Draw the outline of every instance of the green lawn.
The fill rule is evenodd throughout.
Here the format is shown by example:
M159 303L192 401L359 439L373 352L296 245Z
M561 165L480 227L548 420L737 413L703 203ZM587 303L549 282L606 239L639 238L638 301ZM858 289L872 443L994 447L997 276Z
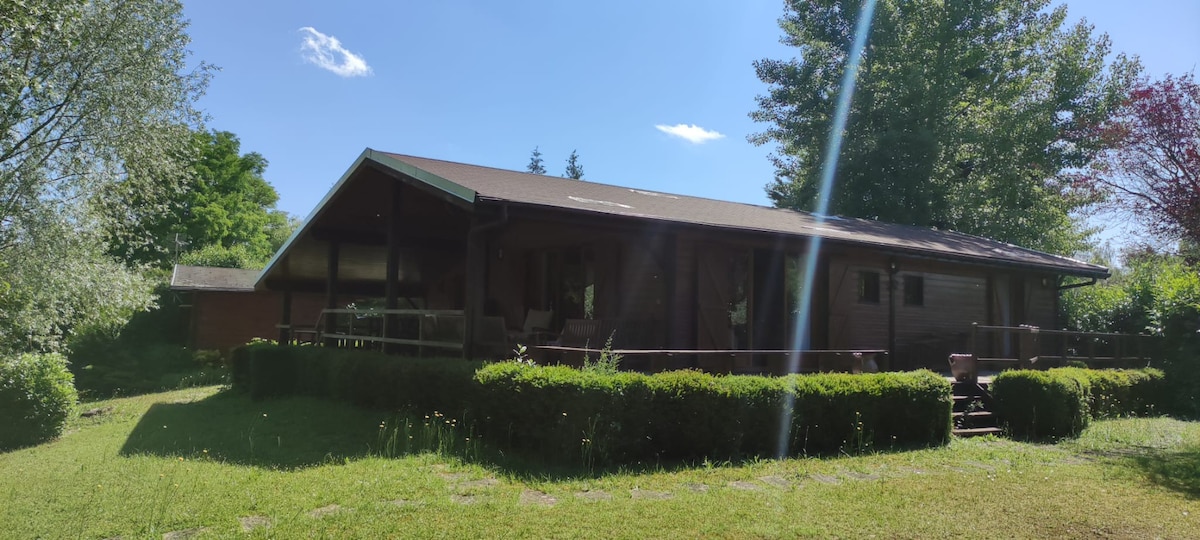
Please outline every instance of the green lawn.
M959 536L1022 537L1200 538L1200 424L1165 419L1098 421L1080 439L1055 445L1033 445L997 439L955 441L945 448L841 458L805 459L620 472L591 476L538 468L495 455L470 461L430 454L390 458L379 457L379 425L386 415L319 401L293 399L256 402L209 387L86 404L85 408L113 407L107 414L75 421L60 441L0 455L0 538L161 538L168 532L203 528L196 537L282 538L473 537L737 537L788 536L918 538ZM242 517L269 523L243 532Z

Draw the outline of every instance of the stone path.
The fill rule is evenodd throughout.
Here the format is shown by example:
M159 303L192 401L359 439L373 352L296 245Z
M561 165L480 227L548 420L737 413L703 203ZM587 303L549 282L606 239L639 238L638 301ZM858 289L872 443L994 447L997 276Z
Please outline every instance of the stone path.
M264 516L249 516L239 518L242 532L250 532L259 528L270 528L272 524L272 520Z

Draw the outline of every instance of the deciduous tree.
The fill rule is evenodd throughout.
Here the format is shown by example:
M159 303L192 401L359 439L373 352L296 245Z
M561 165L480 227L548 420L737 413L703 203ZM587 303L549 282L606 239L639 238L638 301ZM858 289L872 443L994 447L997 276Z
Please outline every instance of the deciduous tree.
M210 72L209 66L187 67L187 37L181 4L175 0L26 0L0 3L0 253L11 249L22 240L17 233L29 227L20 222L56 205L72 204L116 183L127 183L130 190L140 192L146 205L160 204L187 176L185 156L191 142L190 127L202 119L193 104L206 87Z
M1180 77L1169 76L1159 81L1141 81L1112 117L1098 127L1097 132L1111 143L1112 149L1103 153L1083 179L1109 196L1109 208L1130 216L1164 239L1185 241L1192 246L1200 243L1200 88L1191 73Z
M1052 251L1069 252L1079 247L1080 235L1070 213L1091 201L1090 192L1077 190L1066 172L1086 166L1105 142L1084 128L1105 119L1139 69L1137 63L1120 56L1106 69L1109 38L1095 35L1085 22L1066 27L1066 6L1049 9L1049 0L880 0L861 65L831 200L833 213L908 224L949 228ZM755 144L775 143L776 180L767 187L770 198L780 207L812 209L816 200L822 156L861 1L857 0L789 0L781 22L784 43L798 48L799 59L756 61L757 75L771 87L751 117L770 126L749 138Z

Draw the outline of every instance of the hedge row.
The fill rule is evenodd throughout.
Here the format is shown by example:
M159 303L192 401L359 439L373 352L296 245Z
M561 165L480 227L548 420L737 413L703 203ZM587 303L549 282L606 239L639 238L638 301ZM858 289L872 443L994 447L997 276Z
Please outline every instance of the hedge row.
M482 362L467 362L460 359L401 359L381 353L308 346L283 346L267 343L254 343L237 348L233 351L231 381L234 389L248 392L253 399L294 395L334 399L366 407L384 409L412 409L424 411L462 412L475 386L472 378Z
M992 392L995 402L995 412L1012 437L1027 439L1051 439L1077 435L1087 426L1091 419L1151 414L1156 411L1163 393L1164 373L1155 369L1125 370L1094 370L1078 368L1058 368L1045 371L1007 371L997 375L992 384Z
M77 393L65 359L59 354L23 354L9 357L0 356L0 451L36 444L56 437L60 435L77 401Z
M605 374L562 366L542 367L510 362L487 365L453 359L423 360L317 347L285 347L256 343L234 351L232 384L257 399L285 395L303 395L336 399L370 407L461 414L472 420L478 432L496 443L542 459L590 464L627 463L665 459L736 459L755 456L798 455L861 450L876 447L919 446L944 443L950 434L950 388L943 378L929 372L858 375L808 375L779 378L747 376L715 376L690 370L649 375L634 373Z
M545 457L581 455L585 461L624 463L660 459L730 459L777 455L782 446L787 456L861 450L868 448L942 444L949 438L951 404L949 386L944 379L930 372L859 375L797 375L780 378L748 376L716 376L690 370L649 375L630 373L604 375L561 366L541 367L502 362L484 367L476 374L484 431L509 446Z

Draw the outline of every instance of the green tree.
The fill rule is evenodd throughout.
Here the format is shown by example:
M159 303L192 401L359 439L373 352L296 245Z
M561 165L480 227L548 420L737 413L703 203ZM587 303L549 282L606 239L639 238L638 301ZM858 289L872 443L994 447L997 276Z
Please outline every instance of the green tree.
M534 174L544 174L547 172L544 165L539 149L535 145L535 149L531 153L530 161L526 168L527 171Z
M189 181L164 211L140 212L119 222L128 230L113 233L115 254L127 260L167 267L174 261L173 253L179 253L185 261L235 267L261 267L294 229L295 223L283 212L275 209L279 194L263 177L268 161L256 152L241 154L239 138L228 131L197 132L194 136L194 157L191 163ZM140 193L128 191L117 185L120 194L109 200L125 200L118 208L141 208ZM110 220L116 227L119 220Z
M188 41L180 2L173 0L26 0L0 3L0 253L15 249L23 240L19 233L40 222L35 216L89 196L117 183L140 193L147 212L164 204L187 176L185 157L191 141L189 125L198 125L202 115L192 105L206 87L212 70L206 63L187 71ZM103 215L119 220L121 212L109 212Z
M1086 21L1067 28L1065 5L1048 10L1049 0L906 0L880 0L861 65L831 200L832 213L915 225L947 228L1056 252L1070 252L1081 247L1083 236L1071 213L1095 201L1090 190L1077 189L1073 173L1088 164L1105 143L1088 128L1104 120L1141 69L1136 61L1119 55L1107 69L1108 36L1095 36ZM784 42L799 49L799 59L756 61L757 76L771 87L750 117L771 126L749 138L755 144L775 143L776 180L766 188L776 206L811 210L817 196L822 156L860 3L856 0L789 0L781 24Z
M573 150L567 160L567 165L564 173L564 177L579 180L583 179L584 173L583 168L578 162L578 155L576 150Z

